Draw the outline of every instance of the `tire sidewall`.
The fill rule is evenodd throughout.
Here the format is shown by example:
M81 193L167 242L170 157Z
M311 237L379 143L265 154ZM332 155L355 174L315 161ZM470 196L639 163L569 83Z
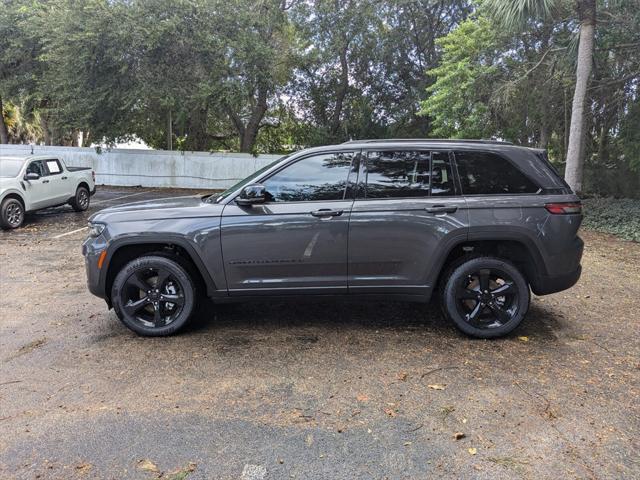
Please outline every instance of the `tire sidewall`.
M188 323L194 311L196 302L196 292L194 283L187 271L177 261L161 256L146 256L133 260L124 266L117 274L111 290L111 300L115 313L125 326L142 336L165 336L175 333ZM146 327L128 316L122 309L123 298L119 295L125 283L131 274L139 270L155 267L167 268L181 285L185 299L183 308L179 316L173 322L163 327Z
M90 195L89 191L86 187L80 186L79 186L76 191L74 198L73 204L73 208L77 211L87 211L90 205ZM85 207L81 206L79 202L79 198L80 194L81 191L85 192L87 196L87 203Z
M4 228L8 229L12 229L19 228L24 223L25 213L25 209L22 203L18 200L14 198L6 198L2 203L0 207L0 225ZM21 209L21 218L19 224L15 225L11 224L6 217L8 207L12 204L17 204Z
M490 257L478 257L467 261L456 267L449 276L444 287L442 303L447 316L460 330L469 335L480 338L494 338L506 335L518 327L524 318L528 310L530 301L530 292L528 284L520 271L511 263L501 259ZM460 314L457 307L456 290L458 282L468 275L477 271L482 268L486 268L500 270L509 275L518 289L518 307L516 316L504 325L490 329L480 329L469 324Z

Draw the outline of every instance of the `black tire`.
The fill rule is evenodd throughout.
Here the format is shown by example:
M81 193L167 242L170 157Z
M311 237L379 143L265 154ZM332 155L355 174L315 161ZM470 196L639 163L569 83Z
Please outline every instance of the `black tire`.
M441 299L444 313L462 332L477 338L495 338L508 334L520 325L528 310L530 301L529 286L524 276L513 264L503 259L492 257L476 257L463 261L450 269L444 280Z
M76 191L76 193L72 200L69 202L72 207L76 212L80 212L85 211L89 208L90 200L90 193L88 189L83 186L79 186Z
M164 256L150 255L135 259L124 266L116 276L111 291L111 298L115 313L126 326L138 334L144 336L165 336L174 334L189 322L195 309L197 296L195 284L191 276L181 264L173 259Z
M0 206L0 226L4 229L14 229L19 227L24 223L25 210L23 204L15 198L5 198Z

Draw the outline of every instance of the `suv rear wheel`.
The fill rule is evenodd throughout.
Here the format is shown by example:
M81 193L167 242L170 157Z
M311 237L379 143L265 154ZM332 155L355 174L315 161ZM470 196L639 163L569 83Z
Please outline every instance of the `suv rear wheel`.
M469 335L480 338L495 338L511 332L521 323L529 308L530 296L528 283L520 271L511 263L501 259L492 257L477 257L465 261L452 269L445 280L442 295L442 304L446 315L460 330Z
M196 299L195 285L187 270L176 261L166 257L151 255L135 259L125 265L117 275L113 283L111 299L116 314L127 327L143 336L163 336L173 334L187 324L194 310Z

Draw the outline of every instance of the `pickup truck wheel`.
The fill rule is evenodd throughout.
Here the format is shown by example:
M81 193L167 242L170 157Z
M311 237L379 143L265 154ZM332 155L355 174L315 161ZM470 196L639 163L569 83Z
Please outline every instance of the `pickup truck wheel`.
M90 198L90 194L87 188L82 186L79 186L76 191L75 197L71 200L70 204L75 211L80 212L85 211L89 208Z
M116 314L127 327L140 335L147 336L163 336L173 334L187 324L194 310L196 295L194 282L186 270L177 262L169 258L158 256L143 256L130 262L117 274L112 287L111 299Z
M12 229L20 227L24 220L25 211L21 202L14 198L6 198L0 206L0 227L7 229Z
M521 323L529 308L530 296L528 283L519 270L511 263L498 258L488 257L477 257L466 261L452 270L446 279L444 285L442 302L446 316L464 333L479 338L493 338L505 335L513 330Z

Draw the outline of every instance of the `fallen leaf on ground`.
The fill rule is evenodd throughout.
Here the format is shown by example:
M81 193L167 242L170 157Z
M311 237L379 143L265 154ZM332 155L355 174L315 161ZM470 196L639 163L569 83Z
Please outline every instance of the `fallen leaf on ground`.
M358 394L356 398L358 402L367 402L369 399L367 395L363 394Z
M402 381L406 381L408 376L406 372L399 372L397 376L398 380Z
M88 463L81 463L77 465L76 464L75 468L79 473L84 474L88 472L92 467L92 465Z
M459 440L466 437L465 433L461 432L458 432L454 433L454 438L455 440Z
M435 384L429 384L428 387L429 388L436 390L445 390L445 385Z
M159 469L158 468L154 463L147 459L143 459L138 462L137 467L142 470L151 472L155 473L159 473Z
M190 462L187 466L179 470L169 473L166 480L184 480L196 469L197 463Z
M477 453L477 449L475 448L469 448L468 451L471 455L476 455Z
M397 416L397 414L394 410L390 408L386 408L385 410L384 408L384 412L391 417L393 417Z
M529 337L525 336L520 336L519 335L518 340L523 342L527 342L529 341Z

